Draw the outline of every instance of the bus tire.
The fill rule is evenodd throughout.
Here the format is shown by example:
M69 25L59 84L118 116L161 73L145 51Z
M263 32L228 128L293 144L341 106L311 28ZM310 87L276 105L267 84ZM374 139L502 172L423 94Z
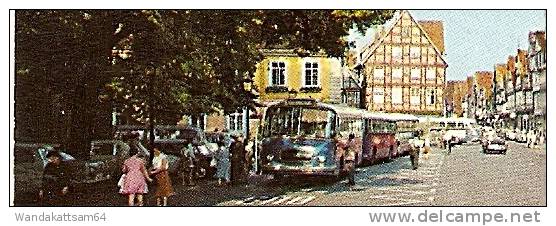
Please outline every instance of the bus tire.
M282 180L283 179L283 175L281 174L273 174L273 179L276 180Z
M372 156L370 162L372 164L370 165L375 164L380 160L377 157L377 150L375 146L372 151Z
M392 146L391 146L389 150L388 156L387 158L387 162L391 162L394 156L393 155L393 150L394 150Z

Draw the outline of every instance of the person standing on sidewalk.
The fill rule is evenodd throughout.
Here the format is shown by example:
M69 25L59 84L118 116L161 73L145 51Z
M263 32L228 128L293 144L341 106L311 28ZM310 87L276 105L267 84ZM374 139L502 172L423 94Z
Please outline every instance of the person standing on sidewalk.
M157 206L161 206L161 198L162 200L162 206L167 206L167 201L168 197L174 195L174 192L168 170L169 164L166 155L160 151L160 147L155 145L153 153L154 155L152 162L152 169L149 174L153 175L156 179L156 189L155 194Z
M146 181L152 182L152 180L149 176L145 166L144 153L135 148L132 148L134 155L129 158L125 160L123 165L122 170L125 175L123 181L122 188L120 191L120 193L128 196L128 206L135 206L135 198L137 198L137 206L143 206L143 195L148 193L148 187Z
M356 152L355 135L353 134L349 134L348 139L348 141L346 145L345 154L345 167L347 168L348 172L348 184L349 186L353 186L357 183L355 183L355 178Z
M224 135L220 135L218 141L217 140L218 145L218 149L215 157L217 162L216 169L217 167L216 177L217 175L219 187L220 186L230 183L230 156L229 147L226 146L225 137Z
M234 140L232 144L231 145L230 149L232 157L231 160L231 178L232 184L239 184L244 182L245 178L245 167L244 163L245 159L245 148L244 146L242 137L238 134L234 134Z
M70 179L70 173L65 165L62 161L62 156L58 151L54 150L50 150L46 155L48 162L45 167L43 173L42 182L42 186L39 192L39 199L49 205L54 205L64 204L65 199L69 191Z

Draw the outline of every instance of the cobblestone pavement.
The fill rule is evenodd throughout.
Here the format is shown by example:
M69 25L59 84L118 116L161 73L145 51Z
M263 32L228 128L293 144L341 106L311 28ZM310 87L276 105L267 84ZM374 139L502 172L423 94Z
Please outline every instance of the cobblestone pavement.
M400 157L386 163L357 168L356 184L353 188L346 185L347 180L333 178L303 177L284 178L275 180L268 176L252 175L247 184L219 187L214 179L200 180L197 186L190 187L175 183L176 195L170 198L170 206L451 206L510 205L514 206L527 205L546 205L546 151L529 149L524 145L511 142L506 155L482 154L479 145L466 145L456 146L450 155L445 150L435 149L427 156L421 156L418 170L412 170L409 157ZM126 197L118 194L116 184L107 182L87 188L76 193L66 204L70 206L126 206ZM16 206L37 205L31 197L16 197ZM155 205L154 197L148 194L145 199L147 205Z

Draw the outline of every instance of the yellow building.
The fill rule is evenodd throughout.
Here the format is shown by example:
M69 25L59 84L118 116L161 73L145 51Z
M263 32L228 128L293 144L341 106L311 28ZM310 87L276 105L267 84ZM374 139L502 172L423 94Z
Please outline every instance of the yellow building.
M315 54L305 57L301 57L292 50L282 49L273 49L269 50L263 50L264 58L258 65L254 78L254 83L260 95L258 99L262 102L272 102L286 99L290 97L305 98L313 98L325 102L340 103L341 94L341 61L337 58L330 58L323 54Z
M292 50L284 49L271 49L267 50L262 50L265 58L257 64L257 68L253 80L254 88L259 95L257 102L263 105L283 100L291 97L302 98L313 98L323 102L334 103L339 103L341 100L341 84L342 80L340 59L327 57L326 54L315 54L305 57L301 57ZM192 124L207 131L212 131L216 129L220 131L225 130L232 132L244 133L248 124L251 138L256 132L260 117L262 116L263 108L258 108L257 112L249 112L249 124L246 123L245 110L240 110L235 113L227 115L219 114L204 115L196 120L191 121Z

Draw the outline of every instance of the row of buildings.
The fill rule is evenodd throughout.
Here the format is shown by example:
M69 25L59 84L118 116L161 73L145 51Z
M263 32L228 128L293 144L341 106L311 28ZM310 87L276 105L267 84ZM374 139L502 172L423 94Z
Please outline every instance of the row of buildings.
M350 51L345 59L327 57L326 54L313 54L303 58L290 49L275 49L263 50L264 58L258 65L253 80L253 85L258 96L256 102L263 106L292 97L303 98L313 98L326 103L339 104L366 109L372 111L412 113L412 114L441 116L445 113L444 94L447 62L444 58L444 29L441 21L416 21L408 11L401 10L387 24L378 27L373 39L359 51ZM255 131L258 123L249 121L260 119L262 110L255 111L244 110L228 115L217 114L189 117L189 123L209 131L225 129L229 131Z
M534 129L537 133L546 134L546 33L542 31L529 32L529 44L527 49L518 49L515 55L510 55L505 62L494 65L493 71L480 71L469 77L464 81L449 81L446 88L447 90L446 101L449 114L477 119L479 123L505 129L527 132Z

